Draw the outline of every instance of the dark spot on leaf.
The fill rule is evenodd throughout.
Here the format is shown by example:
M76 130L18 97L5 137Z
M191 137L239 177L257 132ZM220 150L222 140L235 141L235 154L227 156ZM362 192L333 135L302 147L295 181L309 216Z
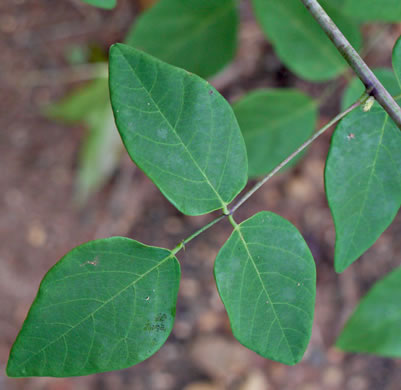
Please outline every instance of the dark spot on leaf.
M158 322L163 322L167 319L167 315L164 313L160 313L156 316L155 321Z
M209 90L209 95L213 95L214 91L213 93L213 90Z
M157 323L153 324L149 321L145 324L144 330L149 332L154 331L158 332L160 331L164 332L166 329L164 323L159 324Z

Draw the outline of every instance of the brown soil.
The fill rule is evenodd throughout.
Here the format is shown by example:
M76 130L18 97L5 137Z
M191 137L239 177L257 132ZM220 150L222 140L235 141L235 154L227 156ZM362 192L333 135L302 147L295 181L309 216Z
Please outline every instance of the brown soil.
M73 0L3 0L0 5L0 86L3 103L0 107L0 211L0 308L0 389L59 390L79 389L192 390L232 389L237 390L319 390L399 390L401 381L401 360L343 353L333 347L333 342L356 303L372 284L400 263L401 251L401 221L400 216L370 250L354 265L340 276L333 271L334 230L324 193L323 170L331 134L319 138L296 168L275 178L238 212L238 219L242 220L261 210L270 210L287 218L299 228L314 254L318 276L315 322L311 342L303 361L295 367L289 367L266 360L249 351L234 340L213 280L213 262L218 250L230 233L230 224L222 222L190 244L179 256L183 271L175 327L165 346L149 360L126 370L86 377L61 379L45 378L10 379L4 373L9 351L45 272L64 254L74 246L91 239L113 235L124 235L149 244L172 248L182 239L210 220L211 216L183 217L163 197L146 177L125 157L110 183L90 200L84 210L77 209L72 201L78 149L86 130L80 126L68 127L53 123L40 115L44 104L55 101L80 83L74 82L86 76L69 68L65 53L74 45L95 45L105 52L111 43L121 40L137 12L136 1L119 0L119 6L112 12L102 11ZM241 45L236 62L212 82L230 101L255 87L296 85L315 96L320 94L324 86L307 84L297 79L281 65L255 23L246 2L242 7ZM371 53L369 60L372 65L389 65L391 49L395 39L401 32L401 26L393 26ZM321 122L338 110L338 95L322 108ZM373 35L378 29L367 28L364 33Z

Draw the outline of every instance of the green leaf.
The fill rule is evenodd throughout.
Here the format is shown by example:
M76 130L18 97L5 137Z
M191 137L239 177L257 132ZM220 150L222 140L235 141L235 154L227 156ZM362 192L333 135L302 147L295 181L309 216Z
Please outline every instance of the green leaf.
M316 275L314 261L309 249L299 232L290 222L270 212L261 212L236 226L234 231L217 256L214 271L219 294L227 310L234 336L244 345L264 357L290 365L295 364L301 360L310 338L314 312Z
M344 93L341 104L343 110L349 107L359 99L365 90L363 83L361 82L359 78L354 77L347 87ZM379 80L388 91L391 94L395 96L401 94L401 88L392 70L388 68L379 68L372 71L375 72L374 73ZM379 107L379 103L375 102L375 107Z
M121 139L115 125L113 114L109 101L106 107L101 107L87 114L86 122L89 126L89 131L81 146L76 181L76 199L79 205L85 204L91 195L101 188L113 174L118 166L122 156L123 146Z
M401 205L401 133L379 104L375 103L372 109L366 113L361 110L352 112L341 122L334 133L326 164L325 174L326 194L333 217L336 230L335 261L335 268L337 272L342 272L369 248L392 222ZM376 69L374 73L393 96L401 93L401 85L391 70L387 69ZM348 107L358 99L364 90L362 83L354 78L345 92L342 102L343 108ZM399 41L395 46L393 52L393 60L394 68L399 75L400 67L400 46Z
M56 104L52 104L45 108L44 114L50 118L60 120L67 123L74 123L87 118L89 112L98 111L99 107L104 107L108 104L110 104L108 82L106 77L97 79L81 88L74 90L73 92Z
M400 38L399 38L394 46L392 56L393 67L398 83L398 84L401 89L401 35ZM401 9L400 7L400 11L401 13Z
M139 17L133 26L126 39L126 43L144 51L164 61L197 74L205 78L215 74L234 58L237 45L238 16L236 0L161 0L153 7Z
M323 81L336 77L346 69L348 65L321 28L307 10L300 0L252 0L255 14L264 32L273 45L278 56L289 69L302 78L312 81ZM340 12L334 5L323 1L322 4L344 34L355 48L360 47L361 39L358 26Z
M70 123L74 123L80 121L84 122L88 127L88 132L81 145L78 166L76 181L76 199L79 205L83 205L91 195L104 185L114 172L119 163L123 146L115 125L110 103L108 83L107 78L101 78L94 81L84 87L72 92L71 94L60 102L47 107L45 114L51 118Z
M345 0L343 11L353 18L364 22L371 21L381 21L394 22L401 21L401 4L399 0Z
M110 85L112 105L117 125L125 146L134 162L146 173L168 199L182 212L189 215L198 215L226 207L243 188L247 180L247 159L245 145L233 111L225 99L209 84L195 75L162 62L144 53L125 45L118 44L112 46L110 54Z
M346 324L336 343L337 347L346 351L354 352L369 353L386 357L401 358L401 339L400 335L401 323L401 266L379 281L373 287L361 301L355 311Z
M332 140L326 164L325 175L326 194L334 221L336 232L335 257L335 268L337 272L342 272L370 247L390 224L396 215L401 204L401 133L395 124L380 107L375 106L368 112L354 111L342 120L335 131Z
M92 5L96 7L107 9L111 9L115 7L117 2L117 0L81 0L84 2L88 4Z
M7 369L8 376L16 377L39 376L52 376L57 377L78 376L125 368L143 361L152 355L163 345L171 331L173 325L180 274L180 268L177 260L171 251L160 248L147 246L131 239L118 237L94 241L78 246L62 258L45 276L40 286L38 293L11 351Z
M243 134L248 154L248 176L255 177L268 173L307 140L313 132L316 124L317 116L317 107L315 102L300 91L293 89L264 89L247 94L232 106ZM295 163L299 159L295 159L291 165Z

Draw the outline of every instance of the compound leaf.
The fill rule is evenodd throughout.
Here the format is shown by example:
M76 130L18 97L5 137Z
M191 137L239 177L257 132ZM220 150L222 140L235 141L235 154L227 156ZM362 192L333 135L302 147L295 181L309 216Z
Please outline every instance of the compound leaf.
M235 116L229 104L210 84L193 74L162 62L157 59L126 45L117 44L112 46L110 54L110 85L112 105L117 125L125 146L134 162L146 173L168 199L182 212L189 215L198 215L226 207L243 188L247 180L247 159L245 145Z
M6 373L11 377L44 376L62 377L84 375L125 368L145 360L153 354L163 345L171 331L173 325L180 274L180 268L177 260L171 251L160 248L147 246L131 239L118 237L94 241L78 246L62 258L45 276L40 286L38 293L11 351Z
M389 225L396 215L401 204L401 133L395 124L380 107L375 106L368 112L354 111L342 120L335 131L332 140L325 168L325 184L327 197L334 221L336 232L335 257L335 268L337 272L342 272L369 248Z
M401 4L399 0L345 0L345 3L343 7L343 11L352 18L365 22L370 21L381 21L394 22L401 21Z
M314 130L317 118L317 107L315 102L300 91L293 89L265 89L249 93L234 104L233 108L245 140L248 154L248 176L253 177L263 175L269 172L307 140Z
M220 251L216 259L214 271L219 294L227 310L234 336L244 345L264 357L290 365L295 364L301 360L310 338L313 319L315 298L315 266L311 252L297 229L286 220L270 212L260 212L239 225L235 225L235 230Z
M115 7L117 2L117 0L81 0L84 2L88 4L92 5L96 7L107 9L111 9Z
M324 32L305 7L300 0L252 0L255 14L264 32L273 45L277 54L286 66L300 77L312 81L321 81L330 79L335 77L344 71L348 65L331 42ZM340 12L332 3L326 1L321 3L355 48L360 46L361 38L358 26Z
M401 322L401 266L376 283L361 301L352 315L346 324L336 343L337 347L346 351L354 352L369 353L386 357L401 358L401 340L400 336Z
M126 43L144 51L164 61L187 70L205 78L217 73L234 57L237 45L238 15L236 0L162 0L139 17L131 29L126 39Z

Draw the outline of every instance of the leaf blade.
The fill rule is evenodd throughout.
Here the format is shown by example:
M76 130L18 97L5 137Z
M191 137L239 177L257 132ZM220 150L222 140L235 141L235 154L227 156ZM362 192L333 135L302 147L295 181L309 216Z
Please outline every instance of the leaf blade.
M344 12L352 18L365 22L372 21L379 21L396 22L401 20L401 6L399 0L382 0L379 2L375 0L365 0L362 5L361 0L345 0L344 9L343 7Z
M401 148L401 135L397 127L380 107L373 107L370 112L354 111L341 121L334 133L330 147L325 170L325 181L326 193L336 230L335 259L335 266L336 272L342 272L370 247L390 224L399 210L401 203L401 156L399 152Z
M200 76L206 78L213 75L222 69L234 57L237 45L238 21L238 14L236 2L232 0L221 0L217 2L208 0L190 0L184 2L180 0L161 0L149 10L141 15L132 27L125 41L129 45L133 46L170 64L183 68ZM176 15L180 15L178 21ZM162 36L163 40L158 39Z
M316 274L313 258L305 242L295 227L281 217L269 212L261 212L236 226L234 231L220 251L216 259L214 272L219 293L228 313L234 336L245 346L264 357L290 365L296 364L302 357L310 338L314 307Z
M268 173L280 163L298 147L310 137L314 130L317 119L317 107L315 102L306 95L295 89L261 89L248 94L235 103L233 108L245 140L248 156L248 175L254 178Z
M60 377L84 375L124 368L136 364L154 354L165 341L171 331L174 319L180 272L178 261L172 253L165 249L147 246L136 241L120 237L98 240L78 246L61 259L47 274L42 282L37 295L20 332L12 348L7 368L7 375L14 377L37 376L49 376ZM169 278L159 276L164 272Z
M376 283L362 299L347 322L336 342L336 346L340 349L351 352L368 353L394 358L401 357L401 341L399 335L401 327L401 267L399 267L384 278Z
M111 99L117 125L125 146L133 161L148 175L170 202L182 212L189 215L198 215L226 207L243 188L247 179L247 159L245 145L233 112L228 103L208 83L194 75L164 63L144 53L125 45L112 45L110 57L110 83Z
M252 0L255 15L267 37L272 43L278 56L289 69L302 78L312 81L324 81L335 77L345 70L348 65L320 27L304 6L297 0L288 0L284 2L277 0L270 1L258 0ZM325 2L323 5L338 26L355 48L359 47L361 40L358 26L345 16L332 4Z

